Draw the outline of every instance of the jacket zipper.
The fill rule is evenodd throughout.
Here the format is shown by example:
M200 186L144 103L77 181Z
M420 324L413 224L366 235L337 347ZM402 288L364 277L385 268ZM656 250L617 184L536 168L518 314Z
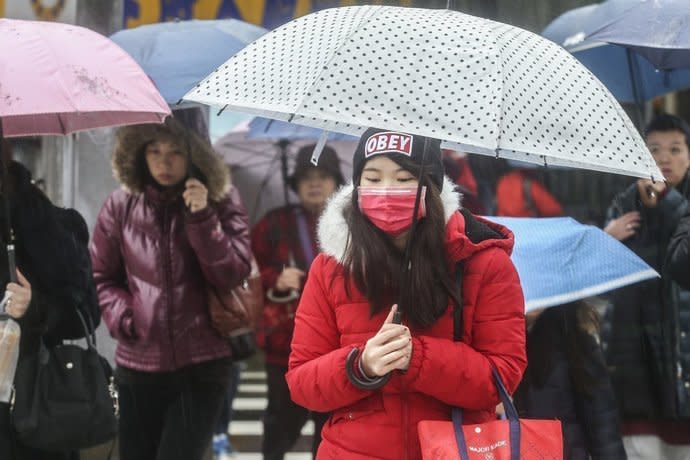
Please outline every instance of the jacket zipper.
M408 421L409 417L408 410L409 409L408 402L408 395L406 386L404 381L401 381L402 410L402 427L403 431L402 436L402 441L403 455L402 460L407 460L409 457L408 453L409 449L408 440Z
M170 234L171 227L169 209L169 205L165 205L163 216L163 238L161 247L163 252L163 268L165 275L165 284L166 312L166 323L167 323L173 369L177 369L177 363L172 323L171 304L172 280L171 270L170 243L171 239Z

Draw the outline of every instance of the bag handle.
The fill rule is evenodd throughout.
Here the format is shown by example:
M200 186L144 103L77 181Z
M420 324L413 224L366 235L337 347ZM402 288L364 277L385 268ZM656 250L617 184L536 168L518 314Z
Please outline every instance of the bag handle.
M75 310L84 329L85 333L84 337L86 341L88 349L93 349L97 351L96 338L95 333L95 329L90 315L87 314L88 324L83 314L78 307L75 307Z
M509 422L509 433L511 460L520 460L520 425L518 413L503 382L496 368L492 364L492 374L495 385ZM462 429L463 413L462 409L453 406L452 411L452 419L457 446L461 460L469 460L469 456L466 439ZM454 323L454 341L460 341L462 336L462 304L454 303L454 309L453 313ZM464 265L461 261L456 264L456 280L459 290L459 297L461 303L462 301L463 273Z

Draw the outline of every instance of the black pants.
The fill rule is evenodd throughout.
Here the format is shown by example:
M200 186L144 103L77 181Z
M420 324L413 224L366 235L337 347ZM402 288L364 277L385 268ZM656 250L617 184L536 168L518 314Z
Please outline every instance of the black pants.
M0 403L0 460L79 460L79 451L68 453L60 453L39 451L23 445L14 438L12 425L10 419L9 404L4 403Z
M263 460L282 460L285 454L295 443L299 437L303 427L309 418L310 412L306 409L298 405L291 400L288 386L285 379L287 367L266 363L268 394L268 405L263 419L264 431L262 446ZM321 430L330 414L311 412L311 417L315 425L315 430L312 445L312 453L315 458L321 439Z
M119 450L120 460L201 460L210 443L225 397L226 386L216 383L186 382L182 384L174 381L168 384L121 383L119 387L120 414L119 427Z

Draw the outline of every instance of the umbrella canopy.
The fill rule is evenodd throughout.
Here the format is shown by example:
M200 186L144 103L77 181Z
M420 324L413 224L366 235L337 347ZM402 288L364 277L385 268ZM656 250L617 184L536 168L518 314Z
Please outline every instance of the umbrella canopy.
M608 23L612 18L624 13L639 2L639 0L610 0L604 3L585 6L567 11L555 19L543 30L542 35L568 50L599 79L619 101L639 104L660 95L690 87L690 70L683 69L659 71L647 60L621 46L585 39L590 34Z
M251 139L269 139L273 140L282 139L292 140L309 139L316 141L321 137L322 130L299 125L282 121L269 119L261 117L255 117L249 124L249 131L246 136ZM328 141L340 140L351 141L357 142L358 138L345 134L332 132L328 136Z
M249 212L250 218L252 224L259 220L268 210L285 205L283 183L280 171L282 149L278 138L270 139L261 139L251 138L247 129L229 133L221 138L214 144L214 148L232 168L232 183L238 189ZM348 140L329 141L327 145L333 148L337 153L340 160L340 166L343 176L347 179L352 173L351 163L357 140ZM316 143L317 137L293 140L285 145L289 171L293 170L297 151L303 146ZM297 197L290 191L290 195L293 202L298 202Z
M0 57L0 117L3 136L56 135L102 127L146 123L160 123L171 111L152 83L132 58L109 39L88 29L67 24L32 21L13 20L0 18L0 39L2 46Z
M593 296L634 283L660 276L654 270L626 246L597 227L581 224L571 218L508 218L488 217L488 219L506 226L515 233L515 246L511 257L519 274L526 302L526 311L559 305Z
M562 165L664 180L630 119L604 86L572 56L552 42L519 28L452 11L379 6L358 6L323 10L290 22L248 46L201 82L185 99L337 132L359 135L369 126L406 132L441 139L446 147L466 152L499 156L540 164Z
M645 57L658 69L690 68L690 3L686 0L638 0L630 7L618 14L609 18L606 24L589 34L584 38L595 41L601 41L621 45L629 48Z
M175 104L200 80L240 50L267 32L264 28L235 19L225 20L201 20L177 21L146 25L120 31L112 35L111 39L131 55L155 83L168 104Z

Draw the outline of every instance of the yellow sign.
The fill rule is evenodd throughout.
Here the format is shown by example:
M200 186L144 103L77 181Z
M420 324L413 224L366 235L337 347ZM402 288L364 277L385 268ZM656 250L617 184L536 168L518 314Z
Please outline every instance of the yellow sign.
M381 0L368 1L346 0L124 0L124 24L126 28L134 27L145 24L167 21L177 19L212 19L235 18L272 29L294 18L299 17L324 8L339 6L350 6L358 4L383 4ZM398 4L404 6L412 6L412 0L400 0Z

